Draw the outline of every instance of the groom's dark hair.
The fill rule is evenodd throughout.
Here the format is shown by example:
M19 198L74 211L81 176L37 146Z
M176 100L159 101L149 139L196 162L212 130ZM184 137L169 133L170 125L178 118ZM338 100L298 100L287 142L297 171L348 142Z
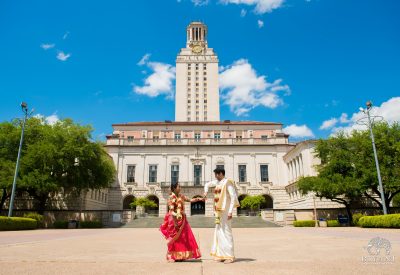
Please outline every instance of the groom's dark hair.
M225 176L225 170L222 168L217 168L212 171L216 174L223 174L221 175Z

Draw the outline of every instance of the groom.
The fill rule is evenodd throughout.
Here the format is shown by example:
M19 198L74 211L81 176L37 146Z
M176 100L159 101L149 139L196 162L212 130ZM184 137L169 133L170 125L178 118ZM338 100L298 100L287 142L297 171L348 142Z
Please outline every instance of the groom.
M233 211L235 207L239 207L239 203L233 181L229 179L225 178L225 170L221 168L218 168L214 170L216 180L206 183L204 189L204 199L206 198L209 187L215 187L214 194L214 199L215 223L216 223L212 248L211 253L215 260L226 263L234 263L234 247L231 224Z

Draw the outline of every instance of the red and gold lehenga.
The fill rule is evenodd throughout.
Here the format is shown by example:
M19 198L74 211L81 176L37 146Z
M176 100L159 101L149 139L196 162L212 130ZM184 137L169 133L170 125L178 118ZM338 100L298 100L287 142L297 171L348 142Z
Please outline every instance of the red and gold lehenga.
M184 202L188 199L182 195L176 196L173 192L169 198L168 202L169 212L165 216L163 224L160 226L160 230L167 240L168 249L166 258L170 261L173 260L179 260L196 259L201 257L201 254L192 231L184 212Z

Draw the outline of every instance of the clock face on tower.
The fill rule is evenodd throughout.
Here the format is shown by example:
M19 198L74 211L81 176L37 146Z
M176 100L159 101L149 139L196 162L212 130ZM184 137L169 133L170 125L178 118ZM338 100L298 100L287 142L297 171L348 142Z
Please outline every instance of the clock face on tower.
M192 52L197 54L202 52L203 48L199 45L196 46L195 45L192 49Z
M204 48L204 44L202 43L194 43L190 44L190 46L191 50L192 48L192 53L199 54L203 52Z

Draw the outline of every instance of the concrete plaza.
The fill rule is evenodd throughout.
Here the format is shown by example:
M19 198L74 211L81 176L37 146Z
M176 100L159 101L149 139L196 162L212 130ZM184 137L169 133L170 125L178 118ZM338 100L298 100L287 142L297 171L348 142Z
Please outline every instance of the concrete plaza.
M0 232L0 274L158 274L351 274L400 274L400 230L348 228L302 228L284 227L282 228L234 228L235 245L237 261L233 264L228 265L214 262L208 253L210 249L213 231L211 228L197 228L193 229L203 254L203 260L170 264L165 262L166 245L158 230L154 228L83 229L75 230L45 230ZM370 240L378 236L390 241L392 247L390 255L397 257L393 264L363 263L362 257L369 255L365 248Z

